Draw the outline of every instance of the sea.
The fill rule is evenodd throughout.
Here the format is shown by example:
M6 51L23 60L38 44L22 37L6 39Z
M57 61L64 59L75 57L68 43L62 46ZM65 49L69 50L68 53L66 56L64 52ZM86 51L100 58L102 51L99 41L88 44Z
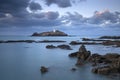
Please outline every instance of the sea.
M22 36L0 36L0 40L5 40L3 41L12 40L34 40L38 41L47 40L62 40L67 42L59 43L18 43L0 43L0 80L120 80L120 76L119 78L115 78L110 76L95 74L91 72L92 67L91 66L90 64L86 64L78 67L76 66L75 66L77 59L68 57L68 56L70 53L78 51L78 50L80 47L80 45L71 45L71 48L74 50L65 50L57 48L58 49L46 49L46 45L54 45L56 46L62 44L68 44L72 41L81 41L81 38L86 37L88 36L77 36L59 37L40 37ZM120 48L118 47L109 46L97 45L85 45L86 49L90 51L91 51L92 55L94 53L98 53L102 55L106 54L107 53L120 53ZM41 66L45 66L48 67L48 72L43 74L40 72L40 68ZM71 71L72 68L76 68L78 70L74 71ZM89 38L95 38L98 36L89 36Z

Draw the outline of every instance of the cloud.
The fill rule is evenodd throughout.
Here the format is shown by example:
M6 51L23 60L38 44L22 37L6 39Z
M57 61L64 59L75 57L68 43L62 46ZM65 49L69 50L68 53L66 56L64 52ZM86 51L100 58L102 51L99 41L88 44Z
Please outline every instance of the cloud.
M42 27L40 26L44 27L55 26L61 25L61 22L59 18L57 17L59 17L59 13L58 12L54 12L51 11L47 12L43 12L35 14L33 13L28 13L30 14L25 17L20 18L12 16L13 15L8 14L8 16L1 19L0 20L0 25L3 27L27 27L38 26Z
M46 4L46 5L51 6L49 5L55 4L62 8L71 7L72 5L73 4L85 1L87 0L44 0Z
M72 6L71 5L70 0L45 0L46 4L46 5L50 6L52 4L56 4L60 7L64 8Z
M112 24L119 23L120 21L120 19L119 14L120 16L119 12L115 12L113 13L108 10L103 10L105 11L95 11L94 15L88 19L88 22L92 24Z
M30 0L0 0L0 12L4 13L4 14L8 13L14 16L18 17L25 16L23 15L27 14L26 8L28 5Z
M42 10L42 8L40 4L33 2L32 1L29 5L29 7L31 11Z
M97 26L95 25L100 26L105 26L116 25L120 25L120 12L110 12L109 10L106 10L102 11L95 11L95 14L94 12L93 16L86 18L88 17L83 17L83 16L76 12L73 14L69 12L68 11L66 16L65 14L62 18L63 21L62 22L66 25L70 25L68 26L74 25L72 26L77 25L93 25Z

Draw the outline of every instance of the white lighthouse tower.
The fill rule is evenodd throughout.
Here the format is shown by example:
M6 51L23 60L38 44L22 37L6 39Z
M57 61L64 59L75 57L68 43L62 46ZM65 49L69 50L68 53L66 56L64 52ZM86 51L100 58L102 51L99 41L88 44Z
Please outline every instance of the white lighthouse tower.
M56 29L53 29L53 32L56 32Z

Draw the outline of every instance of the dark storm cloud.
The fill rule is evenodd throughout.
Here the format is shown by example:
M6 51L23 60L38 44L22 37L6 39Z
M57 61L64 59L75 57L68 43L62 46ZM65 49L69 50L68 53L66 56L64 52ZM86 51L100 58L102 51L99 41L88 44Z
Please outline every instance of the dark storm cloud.
M20 17L25 15L26 14L27 14L26 8L28 5L30 0L0 0L0 12L5 13L3 14L9 13L13 15L14 16Z
M0 18L2 18L6 17L4 13L0 13Z
M56 26L61 25L61 20L57 17L59 17L59 13L58 12L54 12L50 11L51 12L42 12L38 14L36 14L30 13L32 14L28 13L30 14L26 17L21 18L15 17L8 15L11 17L6 17L2 19L0 19L0 23L1 27L6 27L4 26L8 27L12 27L10 26L14 27L12 26L19 27L25 27L40 26L44 26L42 27L46 26L47 27L52 26Z
M49 5L56 4L60 7L62 8L71 7L73 5L71 4L82 2L87 0L44 0L46 3L46 5L51 6Z
M33 2L32 1L29 5L30 10L34 11L38 10L42 10L42 8L40 4Z
M26 8L27 7L30 0L0 0L0 12L11 13L11 12L15 12L20 10L20 11Z
M44 0L46 1L46 5L50 6L52 4L56 4L60 7L65 8L66 7L70 7L71 5L70 0Z

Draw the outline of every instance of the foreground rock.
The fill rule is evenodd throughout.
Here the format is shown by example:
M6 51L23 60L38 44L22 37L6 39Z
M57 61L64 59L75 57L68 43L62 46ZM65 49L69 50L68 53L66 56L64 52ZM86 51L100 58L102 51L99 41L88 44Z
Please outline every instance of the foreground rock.
M47 49L51 49L58 48L68 50L72 50L72 49L69 45L63 44L61 45L56 46L52 45L47 45L46 47Z
M119 76L120 74L120 54L114 53L108 53L104 55L101 55L96 53L91 55L90 51L87 51L84 45L80 45L82 46L80 47L78 52L75 52L68 55L71 57L76 57L77 58L77 62L76 65L82 65L86 62L87 62L91 63L93 67L91 71L94 73L99 74L107 75L112 76L114 74Z
M109 75L107 74L119 73L120 75L120 55L115 53L108 53L110 54L102 55L94 54L91 56L92 58L91 57L92 63L96 64L96 68L95 66L92 70L93 73L102 74Z
M77 54L77 61L76 65L81 65L85 63L85 60L86 62L89 57L90 57L91 53L91 52L86 50L85 46L82 44L81 47L80 47L78 52L76 52Z
M48 72L48 68L44 67L46 66L41 66L40 71L42 72L40 73L44 73Z
M33 36L69 36L67 34L63 32L58 30L53 30L55 31L51 31L39 33L36 32L31 35Z

